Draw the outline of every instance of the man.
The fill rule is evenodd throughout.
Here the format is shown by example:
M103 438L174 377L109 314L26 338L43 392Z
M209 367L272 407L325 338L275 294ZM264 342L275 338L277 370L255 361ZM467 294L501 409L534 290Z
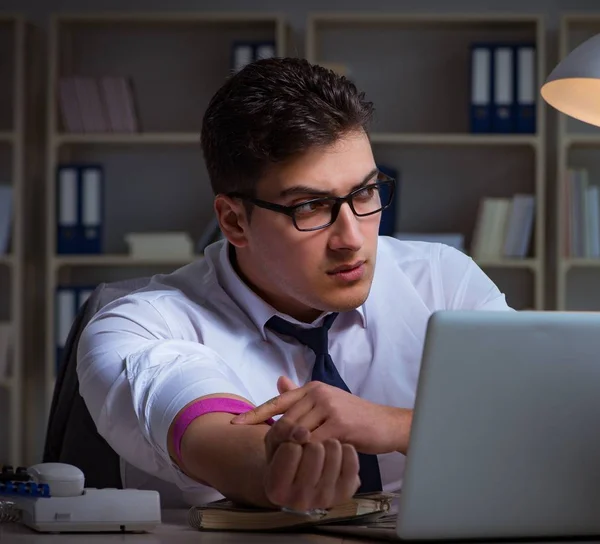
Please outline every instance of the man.
M504 296L469 257L444 245L403 242L378 235L381 212L388 203L382 196L394 181L378 171L367 133L374 108L349 80L300 59L270 59L251 64L230 78L214 96L205 114L200 139L215 198L213 206L226 240L209 246L203 258L168 275L156 276L148 287L111 303L96 315L83 332L77 353L80 390L100 433L121 457L124 486L160 489L164 505L205 502L225 497L253 504L301 509L326 508L349 499L356 491L400 490L426 325L432 312L442 309L508 310Z

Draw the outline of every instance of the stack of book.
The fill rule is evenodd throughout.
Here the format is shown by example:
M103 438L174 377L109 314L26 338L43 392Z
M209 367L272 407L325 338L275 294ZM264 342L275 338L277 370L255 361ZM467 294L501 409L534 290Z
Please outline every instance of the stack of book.
M139 123L135 104L133 86L130 78L118 76L106 76L99 78L76 76L59 78L58 90L59 104L64 130L71 133L131 133L139 131Z
M588 170L581 168L569 168L565 174L562 189L564 197L562 202L565 220L565 257L584 258L600 258L600 186L590 184Z
M534 195L517 194L510 198L489 197L482 199L479 208L471 246L471 257L476 260L500 260L504 258L525 258L528 253L532 235L535 203Z

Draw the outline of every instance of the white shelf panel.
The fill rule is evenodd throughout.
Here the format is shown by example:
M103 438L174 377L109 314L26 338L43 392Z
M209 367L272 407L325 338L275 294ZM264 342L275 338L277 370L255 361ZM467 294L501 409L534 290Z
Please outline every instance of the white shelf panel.
M0 131L0 142L3 143L12 143L15 141L16 137L14 132L8 131Z
M124 267L133 266L141 266L184 265L189 263L196 259L202 258L200 256L196 256L191 259L167 259L145 258L133 257L128 255L108 254L100 255L83 255L61 256L55 256L53 260L54 269L70 266L120 266Z
M88 144L135 145L158 144L171 145L175 144L190 145L198 145L200 142L200 133L186 132L150 132L146 133L99 133L77 134L59 134L55 135L54 140L57 146L65 144Z
M507 134L471 134L449 133L428 134L426 133L379 133L375 132L371 134L371 140L373 144L392 144L415 145L483 145L487 146L491 145L495 146L510 145L526 145L537 146L540 142L540 137L535 135Z
M501 268L530 269L536 272L539 268L539 263L538 259L501 259L497 260L476 260L478 265L483 268Z

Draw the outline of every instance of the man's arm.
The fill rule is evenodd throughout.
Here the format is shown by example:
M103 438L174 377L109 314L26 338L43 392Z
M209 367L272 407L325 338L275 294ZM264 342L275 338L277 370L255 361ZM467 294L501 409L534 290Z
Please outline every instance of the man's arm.
M198 342L175 339L166 322L153 306L144 300L124 298L95 316L82 333L79 343L77 371L82 395L99 432L123 459L146 472L171 481L182 488L192 489L195 482L207 484L231 499L258 505L277 505L300 509L329 507L349 499L359 486L357 453L351 446L334 441L310 443L308 431L300 429L300 437L293 436L297 426L278 422L270 427L266 424L245 428L231 424L232 414L212 413L195 418L182 437L182 463L175 459L172 438L173 424L187 405L207 396L225 396L245 400L250 397L240 379L217 353Z
M205 414L193 420L184 433L181 443L181 461L176 458L173 439L174 424L187 405L181 411L170 427L168 437L168 451L172 459L186 475L193 479L204 483L216 489L227 498L241 502L262 506L273 506L265 494L264 482L267 464L265 449L265 437L270 428L267 424L254 426L236 426L230 424L233 415L219 412ZM248 402L245 398L226 394L213 394L201 398L220 397L232 398Z
M358 457L354 448L348 444L342 444L337 440L311 441L310 433L305 429L285 421L279 421L271 427L266 425L240 426L231 424L232 415L223 413L208 413L197 418L186 428L181 443L181 460L177 460L172 436L176 418L169 430L168 449L171 457L189 477L213 487L226 497L237 502L266 507L285 506L299 510L330 507L348 501L360 486ZM238 396L218 394L201 397L206 398L218 396L246 400Z

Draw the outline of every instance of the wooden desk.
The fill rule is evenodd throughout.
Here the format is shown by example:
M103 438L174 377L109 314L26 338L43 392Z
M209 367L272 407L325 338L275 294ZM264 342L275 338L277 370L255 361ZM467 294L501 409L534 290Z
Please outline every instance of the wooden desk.
M0 542L8 544L74 544L84 541L94 544L113 544L117 543L130 544L243 544L279 544L283 541L292 544L333 544L369 542L375 542L368 540L359 540L355 538L341 538L337 536L305 534L286 534L202 532L189 527L186 520L187 510L164 510L162 517L163 522L153 533L130 534L112 533L114 534L88 533L71 534L65 533L57 534L39 533L15 523L5 524L0 524Z

